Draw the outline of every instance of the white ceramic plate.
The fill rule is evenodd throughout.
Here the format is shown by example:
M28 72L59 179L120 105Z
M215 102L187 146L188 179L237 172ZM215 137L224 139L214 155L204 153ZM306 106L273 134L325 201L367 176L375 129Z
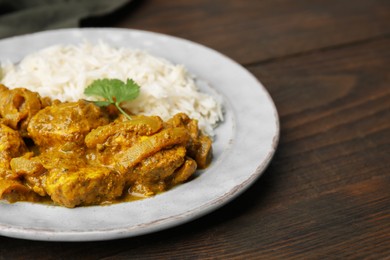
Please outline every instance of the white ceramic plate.
M95 206L70 209L61 207L22 202L11 204L0 200L0 235L25 239L59 241L81 241L104 240L134 236L157 231L184 223L206 214L229 202L250 186L263 172L274 154L279 136L279 124L277 112L270 96L258 80L240 65L223 55L207 47L182 39L165 35L143 31L122 29L65 29L26 35L0 40L0 61L10 60L16 62L22 59L25 55L51 45L78 43L85 40L92 42L102 40L110 45L143 49L154 55L165 58L174 63L182 64L199 79L199 85L202 90L222 99L225 112L225 120L216 130L216 137L214 145L214 159L210 167L193 180L152 198L138 201L107 206Z

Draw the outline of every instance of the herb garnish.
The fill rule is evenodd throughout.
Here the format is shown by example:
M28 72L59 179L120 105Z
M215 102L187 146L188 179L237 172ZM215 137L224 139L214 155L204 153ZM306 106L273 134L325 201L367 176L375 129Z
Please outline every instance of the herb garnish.
M131 117L120 107L120 103L124 101L129 101L135 99L139 94L140 90L140 86L131 79L127 79L126 83L118 79L98 79L93 82L84 90L84 94L88 96L96 96L104 98L104 101L94 101L95 104L99 106L107 106L113 103L119 111L123 114L131 121Z

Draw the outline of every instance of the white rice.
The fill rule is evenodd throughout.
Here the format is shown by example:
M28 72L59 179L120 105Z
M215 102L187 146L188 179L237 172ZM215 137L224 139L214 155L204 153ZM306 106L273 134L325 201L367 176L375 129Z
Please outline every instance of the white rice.
M199 127L206 133L212 136L214 134L213 129L223 117L220 102L211 96L200 92L194 79L182 65L175 65L164 59L156 57L144 51L125 48L115 48L101 42L95 45L88 43L83 43L79 45L57 45L46 48L25 57L19 64L15 65L9 62L1 65L0 82L10 88L23 87L38 93L42 96L46 96L63 101L76 101L80 99L91 99L83 94L85 88L96 79L109 78L115 78L124 81L129 77L141 86L141 92L138 98L125 105L135 114L158 115L166 120L178 112L182 112L199 121Z

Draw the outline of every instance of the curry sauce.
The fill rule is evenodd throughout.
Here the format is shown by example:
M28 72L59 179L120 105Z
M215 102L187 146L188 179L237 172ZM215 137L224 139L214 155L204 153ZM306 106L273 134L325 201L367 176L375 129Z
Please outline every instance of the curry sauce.
M171 119L164 121L158 116L133 115L131 121L122 116L113 109L102 108L82 99L76 102L61 102L42 97L24 88L10 89L0 84L0 101L3 105L0 110L0 198L11 202L20 201L51 202L57 205L68 207L105 204L119 201L146 198L167 190L190 179L197 169L207 167L212 157L212 142L210 138L199 131L197 121L182 113L174 115Z

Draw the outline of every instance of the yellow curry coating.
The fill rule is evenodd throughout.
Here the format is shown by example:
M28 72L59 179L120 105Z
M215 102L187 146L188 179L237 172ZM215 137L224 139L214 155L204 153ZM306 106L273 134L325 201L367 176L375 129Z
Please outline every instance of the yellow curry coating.
M208 167L212 156L212 140L199 131L196 120L190 119L186 114L180 113L165 122L159 116L132 116L132 120L128 120L122 116L114 113L110 110L101 108L88 101L68 102L63 103L40 97L37 93L21 88L11 90L0 84L0 99L5 105L0 110L0 198L11 202L20 201L45 201L49 199L58 205L69 207L104 204L120 201L129 194L138 197L148 197L167 190L176 185L187 181L197 169Z

